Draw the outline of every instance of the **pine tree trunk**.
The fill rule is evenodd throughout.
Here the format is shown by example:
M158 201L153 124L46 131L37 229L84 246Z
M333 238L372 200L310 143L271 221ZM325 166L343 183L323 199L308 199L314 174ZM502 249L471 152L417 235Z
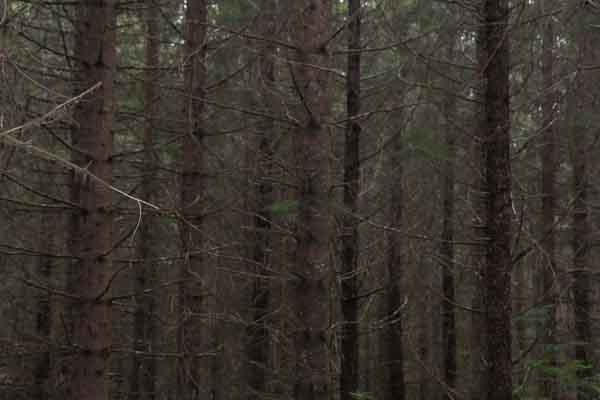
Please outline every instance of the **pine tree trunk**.
M155 293L144 293L157 284L156 272L151 261L143 261L135 266L134 288L136 303L133 338L134 342L134 354L132 358L132 368L130 378L130 400L147 399L155 399L156 373L156 358L149 354L155 349L156 341L156 327L154 321L154 314L156 310ZM149 7L146 12L145 61L146 67L144 74L144 111L145 115L143 139L144 155L141 188L141 199L150 202L154 202L154 194L156 190L156 160L154 147L155 126L154 119L158 111L157 72L154 68L158 68L159 62L160 34L158 22L159 16L158 7ZM136 247L137 257L140 261L155 258L154 247L157 243L154 233L153 215L147 213L143 218Z
M38 400L44 400L49 398L49 394L48 390L51 367L51 352L48 344L51 343L53 308L51 301L51 294L49 290L45 290L38 293L36 316L36 324L35 328L36 334L40 341L48 343L43 345L37 358L34 369L34 378L33 399ZM57 222L57 215L50 214L48 210L42 212L40 219L40 251L44 254L52 254L55 250L55 245L54 234L56 233L53 229ZM44 256L39 255L37 269L38 278L46 285L51 285L51 280L54 268L52 257ZM43 182L43 184L48 184L52 180Z
M443 375L446 386L445 391L447 400L451 400L456 389L457 355L456 321L454 304L456 304L454 270L455 264L454 237L455 193L454 189L455 183L456 134L453 120L456 116L456 106L454 98L449 95L445 102L444 112L446 120L445 133L446 158L443 164L444 175L443 180L443 204L442 243L440 251L440 257L442 264L442 290L443 294L442 309L442 320L443 368ZM448 59L451 63L454 58L454 43L456 39L453 32L448 52Z
M272 217L270 208L274 201L274 191L272 182L274 161L273 142L275 125L272 120L266 119L259 127L258 142L258 156L255 177L258 181L256 192L256 209L254 213L254 221L253 246L251 258L254 272L256 276L253 283L251 298L251 303L253 315L251 324L248 329L248 341L247 353L249 364L247 368L249 392L247 397L251 400L259 400L267 390L267 372L269 367L270 347L271 338L270 333L271 291L269 278L272 274L272 252L273 245L271 235ZM268 100L275 85L275 61L276 47L271 43L266 43L260 54L259 67L259 77L258 81L262 95L263 105L267 110L270 106ZM274 37L277 32L276 27L275 4L271 1L267 1L263 24L265 37Z
M486 123L485 123L483 148L485 156L486 210L485 230L487 242L483 282L485 290L484 296L487 375L487 400L512 400L511 318L511 272L512 268L511 245L511 234L512 208L511 204L510 113L509 74L510 70L508 25L509 21L509 9L508 0L486 0L484 10L485 25L483 42L487 56L487 64L482 72L485 83L484 99Z
M387 323L384 334L383 342L385 367L387 371L387 380L384 393L385 400L403 400L406 396L406 388L404 371L403 328L403 320L402 301L404 297L402 293L402 281L404 268L402 251L403 245L400 233L390 230L387 234L387 248L386 261L388 290L386 292L386 315ZM394 143L390 160L390 167L394 172L392 176L390 203L390 219L391 227L399 230L402 226L403 198L403 178L402 161L400 157L402 145L401 133L397 133L393 139Z
M202 316L214 312L211 278L212 270L205 269L202 256L203 240L203 214L205 205L206 187L204 176L205 131L203 125L204 104L206 78L207 2L203 0L187 0L184 24L184 115L186 128L182 142L181 203L181 212L183 219L180 223L180 229L183 261L181 266L180 275L178 312L180 317L178 339L178 350L181 358L178 373L178 398L182 400L213 399L215 394L212 385L212 362L198 356L199 353L210 351L215 338L210 337L210 322Z
M575 356L579 363L585 365L589 362L589 358L587 349L591 339L590 304L589 293L590 289L589 282L590 276L588 268L589 242L589 227L587 205L587 179L586 145L584 132L578 132L579 128L575 128L573 134L574 153L572 179L574 199L573 206L573 233L572 238L574 277L573 291L574 305L575 337L576 342L575 349ZM577 374L579 379L584 380L590 375L585 369L580 369ZM578 400L587 399L584 389L578 391Z
M361 109L361 55L359 51L361 47L361 0L348 0L348 23L349 37L347 66L346 85L347 121L345 134L344 179L344 209L342 233L341 274L341 310L342 314L341 333L340 400L351 400L358 387L359 356L358 349L358 270L359 234L358 227L358 197L360 189L359 182L361 125L357 118Z
M73 358L67 369L67 386L65 398L75 400L108 400L108 382L107 378L112 339L111 307L104 297L109 290L112 276L112 191L85 173L73 172L71 200L81 207L73 212L73 222L70 240L77 260L74 265L71 292L78 298L71 303L72 333ZM114 110L113 85L116 64L115 41L116 26L114 0L80 2L77 9L75 56L77 61L76 86L78 94L99 83L99 87L76 104L74 114L75 126L72 133L73 162L109 185L112 181L112 131Z
M327 138L324 123L329 110L328 73L322 69L327 67L329 57L324 47L331 4L329 0L298 0L293 3L293 39L296 47L292 71L294 88L298 102L298 127L294 134L294 151L296 155L298 212L296 219L296 247L294 257L294 278L290 285L290 296L292 300L292 334L294 349L294 372L293 395L296 400L328 400L332 394L329 366L328 330L330 321L329 302L329 287L331 279L328 248L329 240L329 211L325 202L328 196L326 185Z
M487 50L485 44L485 27L480 23L476 31L477 81L476 92L478 102L475 107L474 114L474 131L473 154L475 159L473 183L474 189L472 196L472 207L475 213L473 219L474 236L478 244L471 249L471 255L474 271L474 288L471 303L472 308L470 333L471 381L470 396L471 400L480 400L485 394L487 385L483 362L486 357L485 350L485 337L484 320L482 312L484 308L483 300L484 294L484 284L482 278L484 269L486 245L485 218L486 187L485 168L486 160L484 147L486 122L484 114L484 107L485 85L484 72L487 65Z
M541 286L538 291L544 305L546 305L548 314L545 322L541 327L541 340L544 347L542 356L549 361L550 366L556 366L556 357L551 348L555 343L557 288L556 240L555 213L557 198L556 181L557 161L557 137L555 120L557 116L555 110L558 104L554 80L554 43L555 39L553 17L547 17L543 29L542 58L542 69L544 93L544 99L542 104L543 132L540 158L542 162L542 169L541 184L542 192L540 245L542 250L542 273ZM557 383L553 376L542 376L541 385L541 392L544 398L551 399L557 399ZM550 3L546 0L543 5Z
M590 125L589 119L596 111L595 106L597 94L593 92L597 87L590 72L581 69L577 71L569 102L568 116L571 130L572 184L573 197L572 218L573 284L574 317L575 339L575 358L582 365L590 365L593 359L590 347L592 339L590 285L592 279L590 262L591 244L591 230L588 203L590 195L589 190L589 167ZM591 31L583 30L578 33L578 40L579 50L577 59L578 67L595 65L599 62L595 58L596 37ZM583 383L591 376L592 369L582 368L577 371L577 375L580 380L576 396L580 400L591 398L589 391L589 386ZM588 15L582 17L583 22L591 22Z

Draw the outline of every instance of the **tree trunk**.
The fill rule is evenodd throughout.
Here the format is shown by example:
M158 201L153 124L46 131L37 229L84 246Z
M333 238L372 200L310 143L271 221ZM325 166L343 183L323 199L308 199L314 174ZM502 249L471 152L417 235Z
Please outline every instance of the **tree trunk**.
M253 315L251 324L248 329L248 342L247 352L249 364L247 368L249 392L247 397L251 400L259 400L267 390L267 371L269 367L270 345L271 339L270 335L269 316L271 304L271 293L269 277L272 273L272 252L273 245L271 235L272 217L270 208L274 201L273 185L272 183L274 160L273 146L274 124L272 120L266 119L259 128L258 158L255 176L259 183L256 189L256 209L254 213L254 234L252 239L254 243L251 257L254 272L256 276L253 283L251 298L251 303ZM261 51L259 63L259 82L262 95L263 106L268 110L270 105L268 99L275 85L275 60L276 48L272 43L268 42ZM263 20L265 29L263 33L265 37L274 37L276 33L276 27L275 4L271 1L267 1L267 10Z
M590 304L589 294L590 288L588 262L588 257L590 245L589 240L589 227L587 205L587 171L585 134L576 127L573 132L573 139L574 153L572 179L574 199L573 204L573 232L572 239L574 275L573 293L574 303L575 338L576 339L575 352L576 360L583 365L587 365L589 361L587 348L591 339ZM586 369L578 369L578 379L584 380L590 375ZM578 390L578 399L582 400L587 398L584 390Z
M342 314L341 329L341 351L340 400L353 400L352 393L356 392L358 388L359 354L358 341L358 267L359 235L358 205L360 164L360 144L361 126L357 118L361 109L361 55L359 51L361 47L361 0L348 0L348 25L349 35L346 83L347 122L345 134L344 177L344 214L342 218L342 243L341 266L341 310Z
M332 394L329 372L328 330L330 321L329 304L330 267L328 250L329 236L329 210L325 203L328 195L326 184L327 139L324 120L329 111L329 97L327 85L330 75L323 69L328 67L328 55L326 47L327 26L331 5L329 0L298 0L292 5L294 14L293 37L296 46L294 64L292 70L294 85L299 102L298 115L298 126L293 140L298 169L297 189L298 208L296 232L296 247L294 257L294 279L291 283L293 341L295 353L295 381L293 385L294 399L299 400L328 400Z
M445 130L445 138L446 158L443 163L443 200L442 209L443 213L442 234L442 243L440 251L440 257L442 264L442 290L443 294L442 309L442 334L443 356L443 374L445 385L445 399L451 400L456 390L457 353L456 321L454 304L456 304L454 270L455 266L454 243L455 190L454 192L455 180L456 136L454 121L456 117L456 108L455 99L450 95L445 99L444 110L446 123ZM451 63L454 59L454 49L456 38L454 28L450 37L448 52L448 59Z
M108 384L107 377L111 347L111 307L104 297L110 289L112 274L112 191L86 173L77 171L73 173L71 200L80 206L74 212L71 240L76 260L73 271L71 292L77 298L72 305L72 333L71 342L74 356L67 369L67 381L66 398L76 400L108 400ZM116 23L114 0L89 2L79 2L77 10L75 57L78 69L75 76L77 92L82 92L99 83L99 87L76 104L74 113L75 127L72 134L73 162L109 185L112 181L112 131L114 110L113 85L116 61L115 44Z
M555 120L557 116L555 110L558 104L554 80L554 43L555 39L553 17L547 17L543 28L542 67L544 95L542 106L543 132L540 158L542 163L541 187L542 191L540 244L542 252L542 276L539 294L543 304L547 307L548 314L545 323L540 327L542 331L540 335L544 347L542 357L549 362L550 367L556 366L556 356L552 348L555 344L557 293L556 275L557 277L556 248L555 213L557 197L556 183L557 159L557 137ZM555 377L542 375L540 384L542 396L548 399L556 399L558 394ZM543 5L550 4L546 0Z
M53 307L51 303L51 291L45 290L38 294L35 331L37 336L42 344L40 351L35 364L34 373L34 379L33 398L37 400L44 400L49 398L48 386L51 368L51 354L49 344L51 341ZM50 214L50 210L42 210L42 214L40 218L40 251L44 254L52 254L55 250L55 236L56 232L52 228L57 225L58 215ZM37 261L37 269L38 279L46 285L51 285L51 280L54 268L52 257L40 255ZM47 180L42 184L48 184Z
M404 353L403 348L404 342L403 338L402 285L403 269L402 240L399 233L394 231L389 231L387 239L387 250L386 261L388 290L386 292L386 313L387 325L385 329L383 342L385 367L387 371L387 380L384 395L385 400L403 400L406 395L404 368ZM400 229L402 225L403 197L403 189L402 184L403 176L401 155L402 141L401 133L397 133L393 139L394 143L390 160L390 166L394 171L393 175L390 202L390 223L393 228Z
M202 251L203 243L203 216L206 193L206 185L204 177L204 139L205 133L203 122L206 76L207 4L206 0L188 0L185 13L184 30L184 90L185 96L184 115L186 127L182 143L181 202L181 213L183 217L180 228L183 261L181 266L180 275L178 312L180 317L180 323L178 335L178 350L181 358L178 373L178 398L182 400L213 399L215 393L211 383L212 365L197 354L211 350L214 338L210 338L209 322L203 320L202 314L209 315L213 310L214 297L212 293L213 286L209 280L214 271L207 271L203 263Z
M487 400L512 400L511 318L511 271L512 267L511 246L511 174L510 153L511 139L510 135L509 52L509 35L508 31L509 15L508 0L486 0L484 11L485 25L483 42L487 56L487 63L483 71L483 77L485 82L484 113L486 119L483 148L485 156L486 210L485 230L487 243L483 281L485 290L484 294L487 377Z
M129 399L155 399L156 367L156 358L149 354L156 348L156 329L154 321L154 314L156 310L155 294L144 292L157 284L156 272L152 261L143 261L135 266L134 288L136 303L133 338L134 342L134 354L132 358L132 367L130 379L130 390ZM143 138L143 166L141 188L141 198L146 201L153 202L156 189L156 161L154 146L155 127L154 119L158 111L158 97L156 81L159 62L160 34L158 22L159 17L158 8L152 6L147 8L146 15L145 57L144 86L143 90L145 116ZM147 214L143 218L136 247L137 256L138 260L149 260L155 257L154 247L157 243L154 233L153 215Z
M591 312L591 285L592 275L590 266L591 240L591 230L588 203L590 194L589 159L589 152L591 128L590 120L596 111L598 87L594 79L597 79L592 72L584 69L578 69L570 98L568 115L571 133L572 181L573 198L572 225L573 276L574 280L573 286L575 341L575 357L581 366L589 366L593 361L591 346L592 337ZM579 68L597 65L598 61L596 57L597 34L582 27L592 23L590 16L586 15L582 19L583 24L577 38L579 46L577 59ZM580 381L576 396L580 400L592 398L593 394L589 392L589 385L584 382L592 376L593 368L581 368L576 372Z
M474 133L473 152L475 159L474 181L473 185L475 189L472 200L472 207L475 213L473 220L474 236L479 245L473 247L471 256L473 261L474 275L474 287L471 308L476 311L471 313L471 328L470 337L471 359L471 385L470 396L471 400L480 400L486 393L487 384L483 361L486 357L485 350L485 337L484 320L482 312L484 308L484 284L482 279L485 261L486 241L485 223L486 201L486 188L485 167L486 161L484 144L485 140L486 119L484 115L485 85L484 72L488 61L485 43L485 26L479 24L476 33L477 80L476 91L478 102L475 107L474 114ZM480 7L482 13L484 7Z

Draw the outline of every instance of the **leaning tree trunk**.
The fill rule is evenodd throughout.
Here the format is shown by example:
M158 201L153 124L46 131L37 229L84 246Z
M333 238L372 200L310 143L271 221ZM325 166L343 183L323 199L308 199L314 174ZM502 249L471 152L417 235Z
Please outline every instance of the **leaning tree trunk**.
M155 294L145 292L157 284L157 278L154 263L150 260L156 256L154 251L157 241L154 232L156 228L152 214L143 215L143 220L139 230L139 236L136 246L137 258L142 261L135 266L134 287L136 303L133 337L134 343L130 380L130 400L145 399L155 399L156 373L156 358L150 353L156 348L156 328L154 320L154 314L156 310ZM141 188L141 196L145 201L153 202L156 189L156 160L154 147L155 125L155 117L158 111L158 93L156 81L159 62L160 37L159 26L159 11L157 7L151 5L146 12L145 65L143 95L145 115L143 133L143 166Z
M294 63L291 71L298 102L298 126L294 133L294 147L297 160L297 189L298 211L296 221L296 247L294 257L294 279L290 285L291 298L295 377L293 384L294 399L299 400L323 400L331 398L332 392L329 368L328 330L330 321L329 300L330 269L328 256L329 230L326 179L327 146L326 141L325 118L329 111L328 74L326 70L328 63L328 50L324 47L331 4L329 0L297 0L291 5L294 15L293 29L294 53Z
M207 0L187 0L184 24L184 115L186 127L182 141L181 204L182 219L180 229L183 260L181 264L179 290L179 314L178 351L181 357L178 372L178 398L182 400L211 399L214 394L211 382L211 363L199 357L199 353L208 351L213 338L209 337L210 331L201 315L211 313L211 304L214 300L210 292L212 286L207 279L211 273L203 268L202 246L203 242L203 215L206 186L204 179L204 139L205 133L203 122L206 75Z
M361 52L361 0L348 0L348 25L349 35L346 82L347 121L345 134L344 177L344 214L342 218L341 287L341 351L340 400L351 400L358 387L359 356L358 309L358 262L359 240L358 197L360 189L359 176L360 158L360 145L361 125L357 118L361 109Z
M486 206L485 229L487 244L483 279L484 289L484 318L487 361L487 400L512 400L511 320L511 271L512 267L511 246L511 173L510 154L511 138L510 134L509 51L509 7L508 0L486 0L484 8L484 31L483 43L487 57L487 63L483 71L485 86L484 93L485 121L483 132L483 149L485 156L485 202Z
M114 111L113 88L116 61L115 42L116 23L115 16L115 2L111 0L79 2L77 9L75 56L77 71L75 76L77 92L82 92L98 84L97 88L77 103L74 113L74 127L72 133L73 162L83 170L73 172L71 198L79 207L73 210L73 222L70 240L75 259L71 287L74 298L70 310L72 329L71 339L73 358L67 368L67 385L65 398L75 400L108 400L108 372L111 349L111 307L105 296L110 288L112 273L112 192L106 185L112 183L112 152L113 146L112 131ZM101 179L103 184L93 177Z

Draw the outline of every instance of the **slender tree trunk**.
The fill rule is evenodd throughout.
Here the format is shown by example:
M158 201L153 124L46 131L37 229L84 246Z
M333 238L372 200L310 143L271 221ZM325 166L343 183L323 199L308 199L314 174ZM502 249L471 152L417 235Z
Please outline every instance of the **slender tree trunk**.
M136 308L134 316L134 354L132 358L132 367L130 379L130 400L155 399L156 367L156 359L151 355L142 355L154 351L156 340L156 329L154 319L154 314L156 310L156 301L153 293L144 293L157 283L156 272L152 262L143 262L136 265L134 284L134 289L136 297ZM144 170L142 171L141 196L145 201L153 202L156 189L156 161L154 145L155 126L154 122L158 109L158 95L156 81L159 62L160 35L158 21L159 15L157 7L149 6L146 13L145 60L146 69L144 75L144 111L145 115L143 139L144 153ZM136 250L138 259L145 260L153 258L154 254L153 250L157 243L154 233L153 215L143 215L143 220L140 227Z
M43 344L37 359L34 371L34 385L33 398L37 400L44 400L49 398L48 386L51 368L51 352L48 344ZM44 341L48 343L51 341L53 308L51 304L51 294L49 290L45 290L38 294L35 331L40 341ZM40 251L46 254L53 254L55 245L53 228L57 222L57 215L49 214L49 210L41 212L40 223L41 242ZM46 285L50 285L54 267L52 257L44 256L40 256L38 259L37 271L39 279ZM48 184L47 180L44 184Z
M509 49L509 11L508 0L486 0L484 10L485 34L483 43L486 47L487 63L483 72L485 83L485 95L484 100L486 121L484 135L486 193L486 215L485 228L487 243L484 272L483 276L485 291L484 295L487 363L487 400L512 400L511 318L511 271L512 267L511 246L511 175L510 152L511 140L510 136Z
M588 264L589 245L589 227L587 205L587 185L588 185L585 136L575 128L573 135L574 152L572 177L574 198L573 207L573 233L572 237L574 276L573 292L574 302L575 337L576 341L575 350L575 357L583 366L590 362L587 349L591 339L590 306L589 292L590 288ZM581 368L578 372L578 376L582 381L589 376L589 372ZM584 389L578 391L578 400L587 399Z
M178 335L178 348L181 358L178 373L178 398L182 400L214 399L214 389L211 384L211 363L199 357L198 353L209 351L214 338L209 337L210 331L201 315L215 311L210 305L215 301L210 292L214 288L208 278L212 271L205 270L201 253L203 242L203 216L206 185L204 178L205 133L203 123L206 71L207 2L203 0L187 0L184 25L184 90L185 96L184 117L187 124L182 144L181 201L181 211L183 218L180 229L183 260L180 271L179 306L180 325Z
M331 4L329 0L297 0L292 6L294 11L293 36L295 47L295 64L292 69L294 85L299 103L298 116L299 126L295 133L294 146L298 168L297 193L298 205L294 274L295 278L291 283L293 340L295 355L295 381L293 386L294 398L298 400L323 400L331 398L332 391L329 369L328 329L330 324L329 299L330 271L328 245L330 239L326 181L327 139L324 120L329 112L329 95L327 85L330 75L323 69L328 66L328 52L324 47Z
M454 272L455 255L453 242L454 238L455 194L454 188L455 182L456 134L453 121L456 116L456 107L454 98L450 96L446 99L444 110L446 120L445 135L446 157L443 164L444 175L443 180L443 210L442 243L440 251L440 256L442 264L442 289L443 293L442 310L442 330L443 358L444 362L443 369L443 375L446 386L445 391L447 400L451 400L456 389L457 355L456 321L454 304L456 303ZM450 63L454 58L454 43L456 39L453 32L447 56Z
M554 80L554 45L555 39L553 17L548 17L545 21L543 29L542 68L544 95L542 104L543 132L541 149L542 173L541 179L542 195L541 237L540 241L543 261L541 265L542 271L541 287L539 291L543 304L547 306L548 316L546 321L541 327L542 331L540 336L544 345L543 356L552 366L556 366L556 356L551 348L555 343L557 288L556 277L557 273L556 252L555 213L557 197L556 183L557 157L557 137L555 120L557 116L555 110L558 104ZM541 392L544 398L554 399L558 396L555 378L551 376L542 376L541 385ZM551 3L545 0L544 5Z
M589 258L591 245L590 237L591 231L588 207L589 188L588 149L590 145L589 133L589 118L596 110L594 109L595 83L590 78L590 73L578 69L570 100L568 115L571 133L572 178L573 202L572 227L573 275L574 279L573 288L575 336L575 357L580 364L585 365L591 364L592 358L590 347L592 338L591 321L590 282L592 278ZM578 32L579 50L578 59L579 67L594 65L598 63L594 58L594 49L597 44L592 33L587 31ZM590 398L587 385L583 384L591 375L591 369L582 368L576 372L580 380L577 392L577 398L581 400ZM584 16L583 21L590 21Z
M271 304L271 293L269 277L272 270L272 259L271 216L270 207L274 201L274 195L272 182L274 157L273 144L274 124L272 120L268 119L260 126L256 178L259 182L256 191L256 209L254 219L254 246L251 257L256 277L253 283L251 302L253 314L252 322L248 329L249 341L247 351L249 364L247 368L249 389L248 398L252 400L258 400L267 390L267 371L269 367L270 347L271 339L270 335L269 316ZM261 53L259 63L259 82L264 106L268 109L270 105L268 99L275 84L275 65L274 58L277 48L271 43L267 43ZM263 33L265 37L275 37L276 30L275 4L268 0L267 7L263 21L265 28Z
M360 122L356 119L361 109L361 55L359 51L361 47L361 0L348 0L349 36L347 66L346 83L347 122L345 135L344 176L344 210L342 232L341 277L341 309L342 313L341 338L340 400L353 400L352 393L356 392L358 388L359 356L358 315L358 262L359 242L358 209L360 153L360 141L361 127Z
M474 111L474 149L473 153L475 158L474 185L475 189L473 194L472 205L474 212L474 235L479 244L473 247L471 256L473 261L474 273L474 289L471 307L475 311L471 313L471 329L470 336L471 358L471 371L472 381L470 393L471 400L479 400L486 394L487 382L483 361L486 357L486 344L483 313L479 312L484 309L484 284L482 279L484 270L486 245L485 219L486 207L486 182L485 171L486 167L485 144L486 119L484 115L485 91L485 79L484 72L488 62L487 51L485 43L485 26L480 24L476 32L477 80L476 94L478 101Z
M399 233L390 230L387 239L387 249L386 262L388 286L386 293L386 314L387 324L384 334L384 357L387 374L387 380L384 395L384 400L403 400L406 395L406 391L404 371L403 331L402 292L403 263L402 248L402 239ZM403 197L402 179L403 181L402 161L400 157L402 145L402 134L398 133L394 140L393 153L390 160L390 167L394 169L390 200L390 222L392 227L397 229L402 226Z
M56 308L52 298L52 293L50 289L38 291L35 327L35 331L40 344L40 349L35 364L33 373L34 383L32 398L38 400L45 400L50 398L51 394L50 387L50 380L54 355L51 344L53 340L54 330L53 322L56 312ZM37 276L38 280L49 287L53 286L53 279L56 274L56 259L49 255L57 253L58 244L62 238L60 234L62 226L62 216L50 208L40 210L39 223L39 242L38 246L41 253L36 260ZM45 171L54 167L54 163L50 163L40 160L39 167L40 171L38 186L42 192L51 188L60 187L54 173ZM52 139L50 135L43 135L40 140L44 148L52 148ZM62 194L57 190L50 193Z
M112 339L111 307L104 297L110 288L112 273L111 253L112 249L112 193L110 189L84 173L74 172L72 182L72 201L80 205L74 212L74 229L71 233L72 248L77 259L73 271L71 293L78 298L72 304L72 335L70 339L74 356L67 369L67 380L66 399L79 400L108 400L108 382L107 377ZM79 2L77 9L75 56L78 69L75 77L77 92L81 92L99 83L97 89L76 104L74 113L75 127L72 133L73 162L108 184L112 183L112 130L114 110L113 85L116 64L115 41L116 26L114 0Z
M442 348L444 388L444 399L452 400L456 392L457 370L457 339L455 303L456 305L455 276L454 222L455 214L455 184L456 142L457 138L456 125L456 100L453 95L449 93L444 100L443 109L445 120L445 141L446 157L443 161L442 206L443 219L442 226L442 242L440 250L440 257L442 265L442 290L443 294L442 307ZM458 35L453 13L449 17L451 26L449 30L447 56L448 62L453 62L455 58L455 48ZM456 85L450 83L449 87L452 92Z
M487 356L483 310L484 306L483 300L485 293L483 278L484 271L487 234L485 224L486 204L487 200L486 193L486 159L485 144L487 120L485 114L485 95L486 83L485 70L488 63L485 29L485 25L480 23L479 15L483 14L483 3L476 20L479 24L476 33L476 46L478 81L476 91L478 102L475 107L475 128L473 146L475 159L474 184L475 190L473 194L472 207L475 212L474 221L474 232L475 240L479 242L479 246L474 246L472 250L474 273L474 282L475 286L471 306L475 311L471 313L471 337L470 343L472 354L471 359L472 363L471 368L472 373L471 400L478 400L484 397L488 387L484 361Z

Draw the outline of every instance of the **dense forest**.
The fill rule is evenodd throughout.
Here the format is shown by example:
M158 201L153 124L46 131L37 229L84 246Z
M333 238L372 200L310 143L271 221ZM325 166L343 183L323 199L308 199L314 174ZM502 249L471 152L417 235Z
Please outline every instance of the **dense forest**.
M511 399L588 400L600 398L600 356L597 352L600 310L599 252L600 223L600 163L593 156L600 146L600 2L585 0L0 0L0 399L133 400L507 400Z

